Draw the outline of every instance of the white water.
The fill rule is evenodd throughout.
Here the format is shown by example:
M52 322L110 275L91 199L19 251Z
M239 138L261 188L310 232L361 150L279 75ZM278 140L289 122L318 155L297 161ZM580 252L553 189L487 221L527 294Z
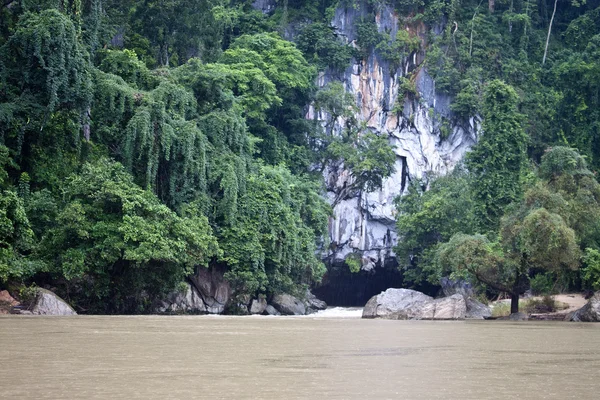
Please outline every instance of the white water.
M318 312L314 314L308 315L311 317L334 318L361 318L362 316L363 308L358 308L336 307L331 307L324 310Z

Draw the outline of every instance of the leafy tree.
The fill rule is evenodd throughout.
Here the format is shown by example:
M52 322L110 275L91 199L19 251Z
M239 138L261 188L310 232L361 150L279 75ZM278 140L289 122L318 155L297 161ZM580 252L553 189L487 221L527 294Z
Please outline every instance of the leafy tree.
M182 64L192 57L200 57L204 59L213 61L217 58L220 50L220 40L222 36L223 20L216 17L212 11L225 3L220 1L196 0L144 0L133 2L136 3L130 11L125 8L124 12L131 12L132 26L136 32L146 37L149 41L156 58L160 66L178 65Z
M10 280L26 280L45 267L42 263L28 257L34 249L34 235L26 213L23 200L10 185L8 181L8 174L4 171L7 165L12 164L8 149L0 144L0 285Z
M160 203L153 194L138 187L120 164L102 158L96 163L84 165L81 174L71 176L64 186L64 206L58 215L54 226L44 234L41 246L53 274L66 280L64 290L75 303L85 310L99 312L137 312L149 310L152 302L172 289L199 265L206 266L211 257L217 254L217 243L206 218L191 208L184 209L183 216L179 216ZM71 290L78 287L84 290Z
M302 293L300 289L315 281L319 281L326 269L318 257L315 245L315 237L326 233L325 218L329 213L329 209L324 200L315 194L308 184L290 174L284 167L263 167L248 177L247 191L240 199L237 223L220 231L221 243L224 255L221 261L226 262L230 269L226 275L235 288L237 295L265 293L276 293L282 291Z
M548 212L544 207L531 210L521 208L503 218L500 232L499 243L491 243L485 236L457 234L438 248L437 259L439 271L452 273L452 277L474 278L491 288L511 295L511 313L518 312L519 297L529 286L529 276L531 267L556 272L578 268L580 254L573 229L569 228L560 215Z
M595 291L600 290L600 251L590 248L586 248L585 253L582 259L585 266L581 271L582 279L586 287L590 288Z
M418 285L427 280L434 284L438 284L440 276L431 275L431 267L438 244L448 241L454 234L461 233L471 234L475 232L475 219L473 211L473 200L468 189L470 184L468 172L458 166L452 173L446 176L434 177L426 186L426 182L414 180L409 183L407 193L396 199L397 214L396 227L400 238L397 245L394 249L400 266L404 272L404 280Z
M306 59L316 65L321 69L329 67L337 71L344 71L350 64L352 54L350 46L342 43L335 33L333 28L323 23L315 22L304 27L298 36L297 41L298 48L304 53Z
M53 118L52 113L56 111L63 112L74 111L82 121L90 101L89 61L83 48L77 38L77 30L71 19L54 9L48 9L37 14L27 13L20 19L14 33L0 50L2 61L0 65L0 118L3 122L0 126L0 133L8 146L20 156L24 146L35 140ZM25 135L35 135L29 140L25 140Z
M525 156L527 137L521 126L520 117L517 110L518 97L513 88L498 80L494 80L485 87L482 110L483 116L482 128L483 132L478 143L468 155L466 161L466 165L473 177L472 186L475 204L475 211L480 229L487 230L492 230L496 228L506 206L512 202L518 200L521 195L521 177L526 161Z

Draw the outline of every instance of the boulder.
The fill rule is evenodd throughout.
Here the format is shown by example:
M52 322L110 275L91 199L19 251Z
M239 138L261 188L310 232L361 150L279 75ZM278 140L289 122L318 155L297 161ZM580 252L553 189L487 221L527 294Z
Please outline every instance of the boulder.
M274 296L271 303L281 314L286 315L306 315L306 308L303 302L297 298L291 295L285 293L283 294L279 294Z
M327 303L319 299L309 290L307 289L304 302L307 314L311 314L316 312L327 308Z
M206 307L196 288L192 284L187 283L184 289L175 291L168 295L166 299L161 304L156 311L160 313L206 313Z
M415 290L407 289L389 289L375 296L368 301L363 310L363 318L407 319L420 319L422 314L422 310L426 303L432 302L433 298Z
M259 299L253 299L250 305L250 314L262 314L268 306L266 301L263 297Z
M521 321L528 320L529 318L527 314L522 312L518 312L516 313L512 313L508 316L508 320L515 321Z
M281 313L275 309L272 305L267 305L267 306L264 311L265 316L266 315L270 315L277 316L281 315Z
M472 298L468 298L466 301L466 312L465 319L486 319L491 318L492 314L490 307Z
M20 303L13 298L9 293L8 291L4 290L0 292L0 314L8 314L12 311L13 307L18 306Z
M426 302L422 308L421 311L420 319L437 320L449 320L464 319L466 314L466 302L461 294L454 294L454 295Z
M571 321L580 322L600 322L600 291L594 294L589 300L587 304L578 310L573 313L570 319Z
M73 308L57 295L47 289L38 288L37 295L31 310L32 314L37 315L53 315L58 316L77 315Z
M204 303L205 312L212 314L220 314L224 312L231 298L232 292L229 282L225 280L224 275L226 271L225 267L214 266L208 268L198 267L196 273L189 278L197 290L199 295ZM247 300L249 304L250 299Z

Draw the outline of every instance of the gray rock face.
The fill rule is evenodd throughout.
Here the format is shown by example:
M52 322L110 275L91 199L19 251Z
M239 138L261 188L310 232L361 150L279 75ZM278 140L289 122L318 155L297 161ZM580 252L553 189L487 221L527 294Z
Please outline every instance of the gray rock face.
M32 315L51 315L60 316L77 315L73 308L57 295L50 291L39 287L37 296L31 311Z
M183 290L173 292L163 301L157 306L156 311L160 313L199 313L220 314L224 312L231 299L231 289L229 283L222 277L226 270L214 267L208 268L199 267L195 275L190 277L191 283L187 283Z
M462 295L458 294L451 295L453 296L437 299L426 303L421 310L420 319L437 320L451 320L464 319L466 314L466 303Z
M291 295L283 293L285 294L279 294L274 296L271 303L281 314L286 315L306 315L306 308L303 302L297 298Z
M205 305L196 288L190 284L187 284L184 290L180 291L176 291L170 294L164 302L158 307L157 311L161 313L205 313L206 309Z
M261 298L262 299L253 299L250 305L250 309L249 310L250 314L262 314L265 310L267 307L267 303L265 299Z
M407 319L420 319L423 307L434 299L420 292L409 289L389 289L375 296L368 301L363 310L363 318Z
M190 280L197 290L204 304L205 312L212 314L219 314L223 313L231 298L232 291L230 285L224 278L225 268L213 267L208 268L198 267L196 274L191 277Z
M474 293L472 285L468 282L464 280L452 280L446 277L443 277L440 282L444 296L451 296L457 294L462 295L466 304L466 313L465 318L470 319L485 319L491 317L491 309L486 305L474 299Z
M452 296L439 299L435 299L420 292L408 289L389 289L380 294L372 297L367 303L363 310L362 318L378 318L403 320L410 319L429 319L433 320L464 319L466 314L466 303L462 295L456 294Z
M304 302L307 314L311 314L316 312L327 308L327 303L319 299L309 290L307 290Z
M263 314L276 316L281 315L281 313L271 305L267 305Z
M600 292L596 292L593 297L591 297L587 304L579 310L575 311L571 317L571 321L580 322L600 322Z
M466 312L465 319L487 319L491 317L492 313L490 307L478 301L471 298L467 298L466 301Z
M350 253L359 252L362 256L362 269L369 270L381 265L387 257L395 257L392 249L398 239L395 227L395 215L394 198L406 192L410 180L421 179L427 181L428 177L450 172L477 139L480 123L477 117L461 121L453 115L450 109L451 98L436 91L435 82L422 64L425 57L424 52L416 52L409 55L396 67L375 51L365 60L353 60L353 64L344 72L327 71L319 76L318 85L322 87L333 81L341 81L347 92L354 96L358 110L356 118L360 123L364 123L369 131L388 139L396 154L395 172L384 181L381 189L370 193L358 191L339 196L353 179L350 173L340 165L330 165L323 171L330 201L338 200L328 227L332 249L327 256L333 263L341 263ZM331 23L339 37L354 46L356 38L355 26L357 21L368 14L367 1L362 1L358 7L341 5L336 9ZM400 28L405 30L391 6L383 5L376 10L376 23L379 31L389 33L393 39ZM334 122L327 113L309 107L306 118L320 121L325 129L329 129L331 134L341 134L345 121L340 117ZM401 77L413 75L419 99L401 97ZM425 37L425 31L411 32Z
M276 4L276 0L254 0L252 4L253 8L260 11L264 14L268 14L275 10Z

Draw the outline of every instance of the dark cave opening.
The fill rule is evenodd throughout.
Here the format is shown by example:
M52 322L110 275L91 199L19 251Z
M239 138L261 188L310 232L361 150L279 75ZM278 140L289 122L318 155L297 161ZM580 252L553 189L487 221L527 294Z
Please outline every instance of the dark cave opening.
M399 288L403 287L403 279L402 272L398 269L396 261L393 257L385 260L384 266L379 266L370 271L366 271L362 270L356 273L351 272L348 267L343 263L338 263L329 266L321 284L317 287L313 288L313 293L319 298L323 300L330 306L357 307L363 307L371 297L389 288Z

